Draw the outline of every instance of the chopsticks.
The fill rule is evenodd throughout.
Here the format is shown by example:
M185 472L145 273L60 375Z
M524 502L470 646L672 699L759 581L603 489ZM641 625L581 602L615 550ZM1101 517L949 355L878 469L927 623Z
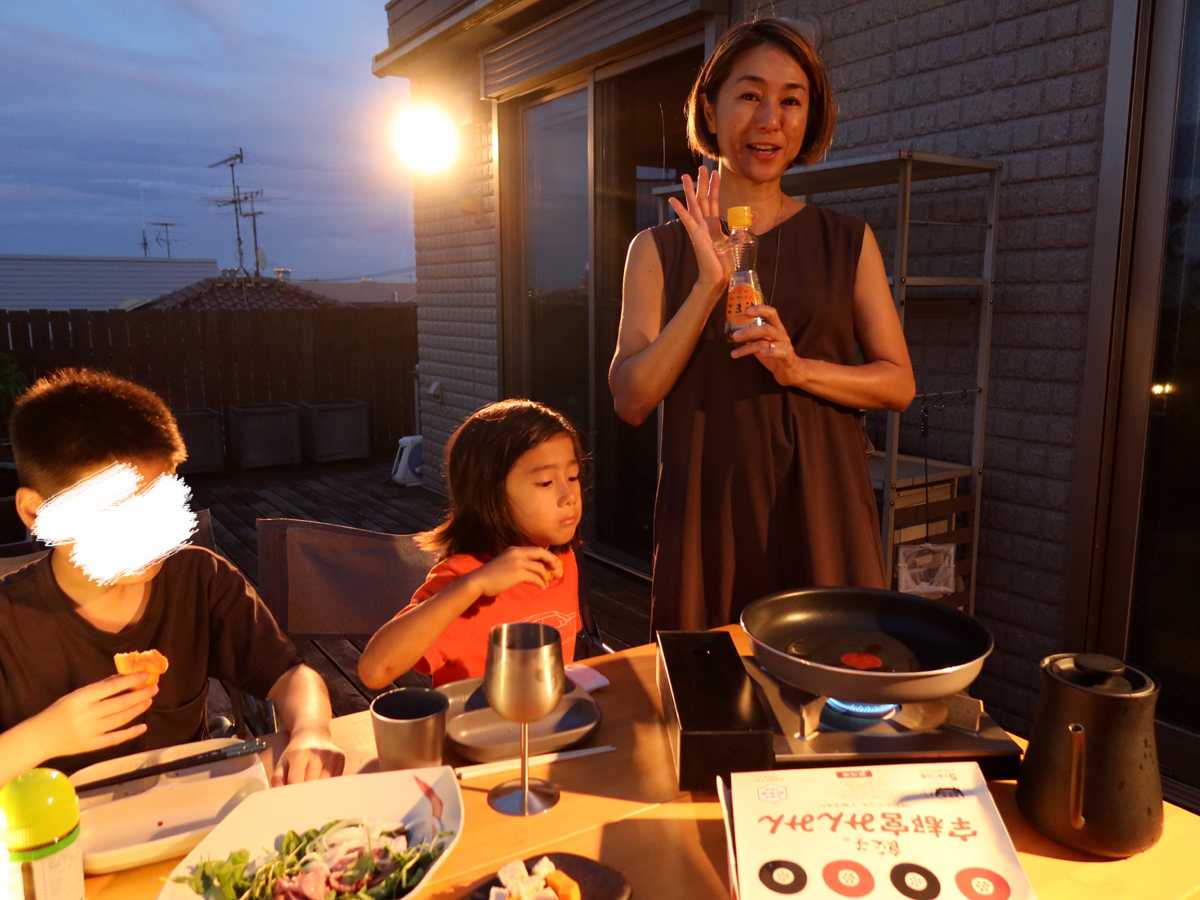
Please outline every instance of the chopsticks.
M494 762L456 768L454 773L461 780L483 776L520 768L521 762L519 757ZM541 764L553 763L575 758L598 754L614 750L614 746L607 745L597 747L585 748L577 750L542 754L529 757L529 766Z
M121 774L76 785L74 790L78 793L90 790L114 786L146 777L231 759L266 750L266 743L258 738L159 764L133 770Z

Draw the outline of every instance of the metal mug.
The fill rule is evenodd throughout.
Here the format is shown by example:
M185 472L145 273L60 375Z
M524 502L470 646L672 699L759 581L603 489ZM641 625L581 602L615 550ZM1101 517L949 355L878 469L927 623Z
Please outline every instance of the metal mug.
M372 701L370 709L380 770L385 771L441 765L449 700L444 694L431 688L402 687L379 695Z

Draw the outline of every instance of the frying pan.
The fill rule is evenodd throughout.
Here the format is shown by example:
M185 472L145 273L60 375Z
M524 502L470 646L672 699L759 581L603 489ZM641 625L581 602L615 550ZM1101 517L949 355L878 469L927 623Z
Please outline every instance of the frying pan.
M741 624L749 636L757 662L780 681L809 692L861 703L898 703L936 699L961 691L975 679L995 644L984 626L967 614L931 600L892 591L852 587L822 587L776 593L751 602L742 612Z

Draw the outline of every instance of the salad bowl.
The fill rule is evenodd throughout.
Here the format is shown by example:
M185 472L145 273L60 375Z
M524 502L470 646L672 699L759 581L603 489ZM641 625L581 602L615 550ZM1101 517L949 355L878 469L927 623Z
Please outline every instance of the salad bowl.
M329 831L339 841L345 840L345 832L364 831L375 850L388 841L396 842L402 832L412 847L439 838L440 854L421 859L411 871L426 870L414 886L411 882L390 897L417 898L427 889L431 877L454 848L463 829L463 803L456 776L451 768L444 766L330 778L263 791L248 797L209 833L175 868L159 893L159 900L200 900L196 889L205 873L222 871L244 851L249 857L245 875L278 863L281 849L289 849L311 829ZM266 884L265 897L271 897L275 886ZM295 885L301 873L294 872L288 884ZM214 887L207 895L220 897L222 892ZM347 827L345 822L361 823L361 828ZM335 879L329 888L340 896ZM318 840L311 851L324 850ZM336 875L339 865L329 859ZM295 887L299 897L305 886ZM352 878L343 872L342 881Z

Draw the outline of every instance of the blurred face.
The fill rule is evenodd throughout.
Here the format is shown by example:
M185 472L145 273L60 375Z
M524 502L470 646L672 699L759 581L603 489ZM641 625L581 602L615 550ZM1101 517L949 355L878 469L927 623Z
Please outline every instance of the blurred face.
M715 105L702 98L708 129L716 136L723 165L757 184L778 179L800 152L806 129L809 105L809 81L798 61L774 44L765 44L747 51L736 60L727 79L719 90Z
M508 503L516 526L532 544L545 547L567 544L571 541L579 524L582 506L579 473L580 468L572 440L567 434L560 434L545 441L523 454L509 472L505 486Z
M115 472L112 464L98 465L82 473L75 484L47 499L28 488L22 488L17 499L18 510L35 535L69 553L71 566L80 569L91 581L113 587L146 583L158 574L164 558L189 536L185 492L181 485L157 483L161 476L173 474L173 466L162 460L124 461L125 475ZM139 479L136 489L132 489L132 477Z

